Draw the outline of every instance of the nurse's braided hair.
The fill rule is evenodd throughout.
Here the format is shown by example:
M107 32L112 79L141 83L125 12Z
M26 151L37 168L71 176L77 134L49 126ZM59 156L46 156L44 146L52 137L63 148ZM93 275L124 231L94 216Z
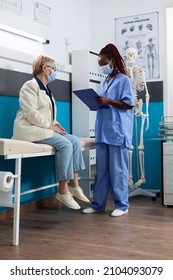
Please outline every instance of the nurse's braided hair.
M115 76L117 72L117 70L122 73L126 75L127 75L126 67L124 61L115 45L114 45L110 43L111 44L107 44L103 49L102 48L99 54L100 55L104 56L111 61L112 59L115 64L115 65L112 75Z

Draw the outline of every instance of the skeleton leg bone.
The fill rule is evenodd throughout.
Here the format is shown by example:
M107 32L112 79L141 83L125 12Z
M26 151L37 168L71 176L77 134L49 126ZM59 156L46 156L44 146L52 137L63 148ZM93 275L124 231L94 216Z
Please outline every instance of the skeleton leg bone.
M132 168L132 159L133 151L134 147L132 145L129 150L129 178L128 182L130 189L133 187L134 183L133 183Z
M144 153L143 151L139 151L139 156L140 170L141 178L134 184L133 188L136 189L140 187L141 185L146 183L145 177L144 162Z
M157 197L156 196L158 192L159 194L160 190L149 189L147 190L140 188L141 185L146 183L145 174L144 156L144 151L143 140L142 140L143 138L140 139L141 146L143 146L143 149L139 150L139 144L138 148L140 171L140 178L135 184L131 185L129 183L130 188L129 193L129 197L132 197L137 195L141 195L153 197ZM131 165L131 170L132 168L132 163ZM141 136L143 137L142 133ZM131 155L132 157L132 152ZM132 174L131 177L132 179ZM145 118L144 119L145 121Z

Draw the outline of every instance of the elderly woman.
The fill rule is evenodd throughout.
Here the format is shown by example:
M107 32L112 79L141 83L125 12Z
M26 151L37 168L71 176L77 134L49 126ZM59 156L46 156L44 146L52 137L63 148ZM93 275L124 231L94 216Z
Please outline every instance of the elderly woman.
M64 128L56 121L56 107L54 98L48 86L48 83L56 79L56 65L55 60L47 56L39 55L33 62L33 79L25 82L20 91L19 98L20 108L16 116L14 123L13 134L13 138L26 141L31 141L37 143L47 144L52 146L56 149L57 175L59 186L58 191L55 198L60 201L68 207L74 209L80 209L80 205L73 199L73 195L82 201L89 202L88 198L84 194L82 190L78 185L78 171L85 168L80 146L80 140L75 136L68 134Z

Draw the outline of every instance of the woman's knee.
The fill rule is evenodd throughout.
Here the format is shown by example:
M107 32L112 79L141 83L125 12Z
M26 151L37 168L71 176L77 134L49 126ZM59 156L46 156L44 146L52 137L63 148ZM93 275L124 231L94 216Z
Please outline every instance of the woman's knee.
M80 139L78 137L74 136L71 142L72 142L73 146L78 147L80 147Z
M64 142L64 144L63 149L67 152L65 153L72 154L73 150L73 147L71 142L69 141L68 141Z

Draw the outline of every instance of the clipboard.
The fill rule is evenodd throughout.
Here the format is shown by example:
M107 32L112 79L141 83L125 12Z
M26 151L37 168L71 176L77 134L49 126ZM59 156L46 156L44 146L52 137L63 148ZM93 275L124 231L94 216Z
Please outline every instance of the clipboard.
M91 111L95 111L99 109L105 109L110 107L107 105L101 105L94 99L96 98L100 98L100 97L92 88L88 88L88 89L77 90L73 91L74 94L84 103L85 103L86 107L87 105L88 107Z

